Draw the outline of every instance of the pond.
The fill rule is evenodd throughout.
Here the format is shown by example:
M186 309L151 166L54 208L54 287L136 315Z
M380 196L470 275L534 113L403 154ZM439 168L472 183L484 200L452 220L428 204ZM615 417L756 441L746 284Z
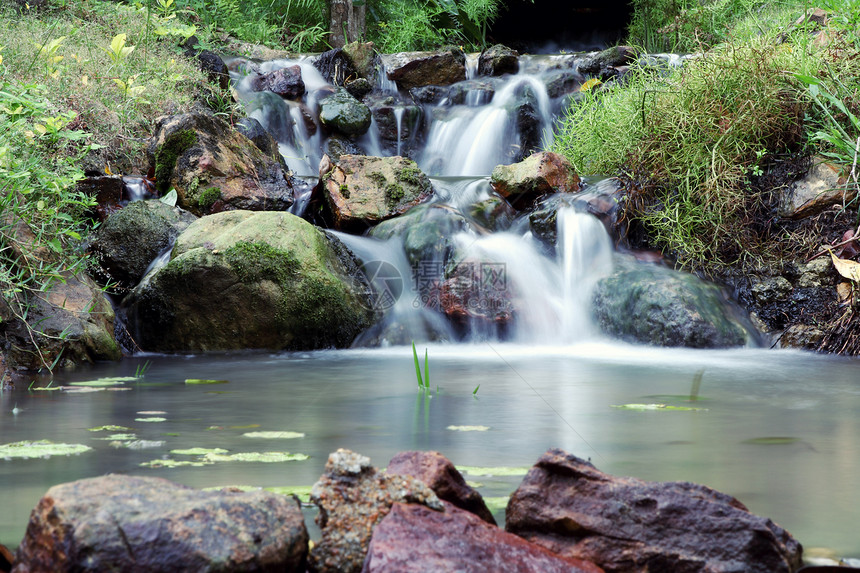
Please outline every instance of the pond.
M152 355L56 375L53 386L114 376L131 377L148 361L144 376L121 384L122 391L33 391L21 386L0 392L0 441L45 440L88 445L94 449L75 456L0 461L1 504L0 542L14 548L23 536L29 513L48 488L63 482L111 473L158 476L196 487L244 485L267 487L312 485L322 473L328 453L342 446L368 456L380 468L399 450L438 450L459 466L524 468L512 476L465 475L488 498L508 496L526 471L547 448L559 447L591 461L602 471L650 480L684 480L702 483L737 497L755 513L772 518L809 548L825 548L839 556L860 558L856 503L860 496L860 362L799 352L746 349L720 351L666 350L597 340L564 346L531 346L497 342L429 346L430 393L418 392L411 348L402 346L304 353L179 356ZM230 453L278 451L307 454L309 459L276 463L225 461L203 466L155 467L140 466L153 460L195 460L194 456L171 454L171 449L222 448ZM115 431L89 431L104 425L128 426L137 440L135 449L104 439ZM260 431L287 431L305 434L291 439L256 438L244 434ZM619 408L630 404L681 406L692 410ZM226 384L188 384L187 379L225 379ZM688 399L698 380L698 401ZM498 501L497 517L503 518L504 500Z

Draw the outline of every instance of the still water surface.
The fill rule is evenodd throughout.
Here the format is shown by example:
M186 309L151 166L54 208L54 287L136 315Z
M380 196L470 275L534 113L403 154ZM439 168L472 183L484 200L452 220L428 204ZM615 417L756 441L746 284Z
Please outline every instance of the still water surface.
M21 387L0 392L0 443L39 439L86 444L95 449L77 456L30 460L0 460L0 543L15 547L22 538L29 513L43 493L54 484L113 472L163 477L196 487L242 484L267 487L311 485L320 477L328 453L342 446L367 455L382 468L397 451L413 449L439 450L460 466L531 466L547 448L560 447L591 461L603 471L651 480L697 481L740 498L753 512L770 517L794 534L806 547L827 547L840 556L860 558L860 362L797 352L748 349L724 351L668 350L594 342L562 347L538 347L494 343L429 346L432 399L418 392L410 347L302 353L233 355L196 357L150 356L56 376L54 385L106 376L128 376L147 358L152 363L140 383L128 382L129 391L88 393L30 392ZM284 463L224 463L202 467L150 468L138 465L157 458L190 459L169 454L170 449L219 446L233 453L276 450L309 454L309 460ZM118 449L86 429L109 424L133 427L139 439L165 442L162 446L140 450ZM474 477L486 497L511 494L521 478ZM703 411L633 411L611 407L631 403L663 403L707 408ZM241 434L253 430L286 430L305 433L305 438L286 440L251 439ZM682 402L698 372L702 372L699 402ZM165 411L163 423L136 422L140 411ZM228 385L185 385L186 378L227 379ZM489 426L489 430L464 432L447 429L451 425Z

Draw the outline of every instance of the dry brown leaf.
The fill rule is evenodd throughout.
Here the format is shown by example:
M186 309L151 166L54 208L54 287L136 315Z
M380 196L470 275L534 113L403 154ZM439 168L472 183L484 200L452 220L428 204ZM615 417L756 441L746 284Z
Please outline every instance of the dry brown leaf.
M835 268L840 275L855 282L860 282L860 263L850 260L837 257L834 253L831 247L828 245L824 247L830 254Z
M846 303L850 300L852 292L852 287L850 283L846 282L841 282L836 286L837 292L838 300L840 304Z

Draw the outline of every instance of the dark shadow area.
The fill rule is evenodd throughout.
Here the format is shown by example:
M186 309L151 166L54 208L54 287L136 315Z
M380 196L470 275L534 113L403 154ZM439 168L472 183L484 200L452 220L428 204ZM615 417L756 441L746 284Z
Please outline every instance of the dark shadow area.
M626 0L572 0L567 2L554 0L508 0L506 9L502 9L489 34L491 42L504 44L523 53L556 53L562 50L570 52L599 50L620 42L623 38L633 10Z

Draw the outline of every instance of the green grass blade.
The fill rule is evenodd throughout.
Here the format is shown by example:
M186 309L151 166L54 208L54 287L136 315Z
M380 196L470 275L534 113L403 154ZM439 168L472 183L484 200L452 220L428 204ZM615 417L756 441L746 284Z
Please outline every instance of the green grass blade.
M416 373L417 380L418 382L419 388L422 388L423 386L422 376L420 370L420 366L416 348L413 340L412 346L414 362Z
M429 350L425 349L424 372L424 386L428 391L430 387L429 366L428 355L428 351Z

